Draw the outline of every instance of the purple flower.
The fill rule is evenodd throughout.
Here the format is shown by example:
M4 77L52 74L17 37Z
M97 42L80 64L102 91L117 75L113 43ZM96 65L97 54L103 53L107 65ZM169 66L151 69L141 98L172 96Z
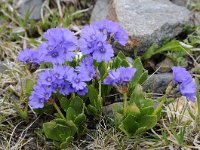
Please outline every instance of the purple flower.
M64 50L62 50L61 45L57 45L53 47L50 45L46 45L50 42L45 42L41 44L40 47L41 48L45 48L43 49L39 49L42 51L43 55L43 60L44 62L48 62L52 63L56 65L63 64L65 62L66 58ZM48 49L50 50L47 50ZM71 58L70 59L71 61Z
M94 60L95 60L98 62L104 61L107 62L114 56L114 51L111 44L107 44L106 38L107 40L107 35L104 34L98 31L98 30L95 26L91 25L89 26L85 26L83 30L82 31L80 41L80 49L83 54L84 55L88 54L92 56Z
M50 62L56 65L60 65L64 63L66 60L71 61L73 60L73 58L76 54L74 51L76 50L77 44L77 38L78 37L74 36L73 32L69 31L68 29L60 28L53 28L46 31L43 36L47 41L42 43L39 48L42 51L43 55L43 61L46 62Z
M35 85L34 88L34 90L29 98L29 105L33 107L32 108L36 109L37 108L43 108L46 101L48 101L50 99L52 92L51 88L47 87L49 86L41 85Z
M196 85L193 81L192 83L192 78L191 74L187 71L186 70L185 68L179 66L175 67L176 66L172 67L174 79L174 84L178 83L181 85L178 88L178 89L181 93L182 95L187 97L190 101L194 102L196 97Z
M190 83L185 83L187 84L183 83L181 84L178 89L179 89L182 95L188 98L188 100L193 101L191 102L195 102L196 96L196 84L193 82L188 82Z
M97 28L95 26L91 25L88 25L84 27L81 31L81 38L85 39L87 42L91 42L96 41L99 33Z
M73 35L75 34L69 30L65 28L50 28L52 29L48 29L44 34L43 37L47 40L52 42L53 43L62 43L64 45L66 44L72 46L74 47L72 48L77 48L73 46L75 46L76 46L77 42L77 37Z
M25 49L21 51L20 51L18 55L18 60L22 61L20 62L25 62L29 64L40 64L41 62L41 57L42 55L40 51L31 49Z
M120 43L121 45L125 45L126 44L128 40L128 36L125 30L116 22L114 22L110 20L105 20L98 22L95 24L96 28L98 28L98 30L108 36L108 40L109 39L112 41Z
M80 61L79 66L76 67L77 70L84 81L89 81L95 77L96 75L96 71L93 64L93 60L92 57L88 56L90 57L83 58L81 62Z
M83 90L86 86L86 84L82 79L80 74L78 74L74 76L71 81L72 85L72 86L76 91Z
M74 90L69 82L65 81L67 82L63 82L61 85L60 89L60 93L66 96L73 92L74 92Z
M83 55L90 54L92 54L93 53L97 46L97 42L101 39L102 42L106 42L106 38L107 38L106 36L98 32L98 29L95 28L95 26L91 25L90 26L86 26L82 29L80 41L79 47L80 45L80 49Z
M108 76L104 79L103 83L106 84L115 85L119 80L120 74L119 70L112 70L108 72Z
M120 71L119 83L125 82L129 82L132 78L134 75L136 71L136 69L134 68L129 67L125 68L126 67L121 67L119 68L118 69L119 73Z
M39 74L38 83L39 84L40 84L43 85L41 84L46 85L51 85L51 83L55 81L56 78L54 77L53 73L53 69L47 69L45 70Z
M65 72L63 76L64 81L68 81L71 82L71 80L72 80L75 75L76 77L76 74L74 70L75 69L69 66L64 66L64 70Z
M107 78L104 79L103 83L106 84L110 84L116 86L121 85L125 83L126 84L131 80L134 75L136 71L136 69L134 68L129 67L125 68L126 67L121 67L115 70L111 70L108 74Z
M54 66L54 67L52 71L53 76L55 79L62 80L66 72L65 68L66 70L66 67L64 66Z
M106 44L104 45L103 45L96 50L94 51L93 56L93 60L94 58L97 62L101 62L103 61L107 63L114 55L114 52L112 46L110 44Z
M50 86L55 80L55 77L53 75L53 70L52 69L48 69L39 74L38 84L42 85L46 85Z
M64 81L64 80L59 79L55 79L51 84L51 86L50 86L52 90L52 92L57 93L57 89L58 91L61 87Z
M86 87L84 87L84 89L76 91L79 95L84 96L87 92L88 94L88 88Z
M188 71L186 71L186 69L182 67L178 66L177 67L175 66L172 67L174 79L175 84L176 83L183 83L187 82L188 83L192 81L192 77Z
M110 84L117 88L117 90L121 93L127 93L128 91L128 83L133 77L136 71L136 69L134 68L129 67L125 68L126 67L121 67L115 70L111 70L108 74L107 78L104 79L103 83L106 84Z

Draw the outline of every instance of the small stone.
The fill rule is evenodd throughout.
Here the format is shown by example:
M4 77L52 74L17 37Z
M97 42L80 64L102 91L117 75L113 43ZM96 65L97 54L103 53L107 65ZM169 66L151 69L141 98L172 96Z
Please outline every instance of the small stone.
M113 111L112 110L113 106L117 104L117 105L121 105L123 108L123 102L115 102L115 103L105 106L103 106L103 113L107 116L111 118L115 117L113 115Z
M25 17L27 13L27 12L31 12L30 19L32 19L39 20L41 17L41 10L43 2L43 0L21 0L23 1L18 0L18 4L17 4L19 8L19 13L21 14L22 18L26 18Z
M94 8L90 22L92 23L106 18L111 20L116 21L125 29L129 36L129 41L125 48L120 48L120 46L117 46L117 49L123 50L126 55L133 56L133 51L137 49L139 54L143 54L154 42L161 46L163 40L167 38L169 39L173 38L182 32L185 25L190 23L190 12L187 8L176 5L171 2L167 0L109 0L98 0Z
M165 93L165 91L169 83L173 80L173 76L172 73L159 73L161 74L156 74L150 75L148 79L146 81L143 86L144 90L144 91L149 92L157 93L161 94Z
M156 70L158 70L158 72L164 73L172 71L171 70L171 68L174 64L171 59L167 58L165 58L165 59L161 61L161 62L156 65Z

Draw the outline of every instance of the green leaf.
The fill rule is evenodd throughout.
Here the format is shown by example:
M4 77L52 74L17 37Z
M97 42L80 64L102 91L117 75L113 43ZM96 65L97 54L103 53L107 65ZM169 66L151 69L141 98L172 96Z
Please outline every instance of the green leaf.
M138 83L142 85L147 79L148 77L148 71L147 70L143 72L138 81Z
M51 121L51 122L44 123L43 126L43 130L45 134L46 137L53 140L58 141L62 141L71 136L74 136L77 131L77 128L73 126L68 126L67 124L65 125L61 124L57 124L55 121Z
M72 99L69 105L69 107L73 108L75 112L74 112L76 116L79 114L81 114L83 109L83 100L79 97L77 96L73 99Z
M113 112L114 116L114 121L115 127L117 127L118 128L122 121L124 116L123 115L123 114L117 112Z
M66 118L69 122L70 120L74 121L77 115L75 109L71 107L70 106L67 110L67 114Z
M89 113L93 114L94 116L98 115L98 111L97 108L89 104L87 107Z
M135 87L135 88L131 95L130 102L131 103L136 103L138 107L139 106L140 107L141 98L142 99L144 99L144 94L143 89L141 85L137 84Z
M74 122L76 125L81 125L86 119L86 117L84 113L79 114L75 119Z
M152 57L154 54L156 49L160 48L159 47L158 45L154 43L145 53L143 56L144 59L148 59Z
M119 51L117 57L118 58L120 58L122 60L126 60L126 56L124 55L122 51Z
M128 105L127 110L127 114L132 114L130 115L136 116L140 114L140 110L135 103L132 103Z
M138 128L134 134L137 135L141 134L147 130L147 127L141 127L139 128Z
M63 110L66 111L67 111L67 110L69 106L70 102L66 97L62 97L59 101L60 101L60 105Z
M123 60L120 64L120 66L127 67L129 67L130 66L128 62L125 60Z
M141 58L137 58L137 60L136 58L133 64L133 67L137 69L136 74L135 72L134 76L130 82L130 87L133 88L134 88L134 87L139 81L141 77L142 75L143 77L143 72L144 70L143 65L140 59ZM145 74L144 77L146 74L145 72Z
M149 47L151 48L147 50L143 57L144 59L148 59L152 57L152 56L169 50L172 51L181 51L188 50L188 48L183 48L181 44L180 45L179 41L175 40L172 40L170 41L164 45L160 48L158 48L158 46L154 44L154 45L151 46L153 47Z
M132 115L128 115L122 122L119 127L120 130L124 132L127 136L132 137L140 126L136 121L136 117Z
M107 69L107 64L105 62L101 62L98 67L99 73L100 71L100 77L102 81L106 76L108 72Z
M26 79L25 90L26 96L30 96L31 94L32 89L33 91L33 87L35 83L30 79Z
M114 105L113 103L112 109L114 116L114 121L115 127L118 127L121 123L123 119L123 115L124 117L123 112L123 107L122 103L115 103Z
M65 141L60 144L60 148L63 149L67 148L69 145L74 139L74 137L72 136L68 136L70 137L67 137Z
M137 122L138 122L140 127L146 127L147 130L152 128L156 125L157 121L157 115L146 115L144 116L138 117L137 120L138 118Z
M113 62L112 65L112 69L116 69L120 67L120 64L122 60L120 58L116 57L115 57Z
M126 56L120 51L116 57L114 59L112 65L112 69L116 69L120 67L120 66L129 67L129 65L126 59Z
M95 88L95 87L91 85L89 86L88 87L88 94L91 105L95 107L97 106L96 102L98 98L98 92Z
M154 107L152 106L146 106L148 107L143 107L141 110L141 114L142 116L147 115L151 115L154 111Z

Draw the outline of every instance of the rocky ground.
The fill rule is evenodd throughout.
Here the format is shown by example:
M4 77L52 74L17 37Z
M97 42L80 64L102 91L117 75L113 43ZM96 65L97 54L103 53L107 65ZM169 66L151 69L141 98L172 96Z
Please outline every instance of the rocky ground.
M200 24L200 1L190 0L95 0L56 0L52 1L46 0L18 0L10 1L0 0L0 140L0 149L56 149L53 145L51 141L46 140L40 129L42 122L52 116L39 115L39 117L30 109L30 118L28 122L21 120L14 108L12 101L18 99L17 91L22 78L28 75L21 64L17 61L16 57L19 51L27 46L35 47L42 41L41 36L42 32L49 28L59 26L67 27L79 34L82 27L89 22L92 23L106 18L118 22L127 32L129 36L129 41L125 48L118 45L116 47L116 54L120 49L126 54L127 58L131 63L136 56L143 56L153 45L156 45L155 51L164 46L168 40L176 39L184 43L184 49L190 48L190 52L178 57L176 53L168 53L164 50L160 53L147 59L143 59L144 66L150 72L149 78L143 86L146 91L152 92L156 96L162 95L165 91L166 87L173 78L170 70L171 66L176 64L177 59L180 58L179 64L185 65L195 76L199 78L199 66L200 62L199 55L199 41L200 33L198 28ZM178 149L182 147L171 129L171 114L167 113L167 117L159 121L158 130L153 130L143 137L139 139L128 139L114 129L105 125L105 118L97 125L96 130L89 133L80 140L75 141L71 146L71 149L146 149ZM199 130L188 130L186 136L186 144L188 149L195 149L200 147L199 142L199 136L195 133ZM181 116L186 116L187 120L191 121L191 116L188 120L188 112L176 111ZM188 104L192 111L195 111L197 106L193 104ZM169 45L166 50L172 50L175 46ZM182 125L179 121L176 128L181 129ZM185 103L180 106L177 104L177 107L186 107ZM157 137L153 141L149 136ZM174 108L168 108L167 111L169 111ZM172 122L174 125L178 122Z

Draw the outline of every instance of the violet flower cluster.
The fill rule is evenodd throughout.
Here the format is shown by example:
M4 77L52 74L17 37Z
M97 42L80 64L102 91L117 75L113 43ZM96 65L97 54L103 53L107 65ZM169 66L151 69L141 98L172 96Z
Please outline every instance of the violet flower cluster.
M190 73L184 68L179 66L175 67L176 66L172 67L174 79L174 83L176 84L180 84L179 88L178 86L178 91L180 91L183 96L187 97L187 99L193 102L195 102L196 96L196 84L192 81L192 77Z
M121 93L127 93L128 91L128 82L132 79L134 75L137 70L134 68L129 67L125 68L126 67L122 67L118 68L119 69L109 71L107 78L104 79L103 83L106 84L111 85L117 88L117 90Z
M89 25L84 27L81 33L80 44L80 49L83 54L90 55L94 58L93 59L99 62L103 61L107 63L114 55L114 51L112 45L114 42L119 43L122 45L124 45L126 44L128 40L128 36L125 31L120 25L115 22L108 20L104 20L91 25Z
M88 90L86 82L90 81L93 79L98 79L98 76L96 72L96 69L93 64L94 60L97 62L101 62L103 61L107 63L114 55L114 51L111 44L118 43L122 45L126 44L128 40L128 36L123 28L115 22L107 20L104 20L84 27L81 32L81 36L79 40L77 38L74 33L67 29L63 28L53 28L46 31L42 37L46 40L40 44L38 50L30 49L26 49L21 51L18 56L19 61L29 64L34 64L49 63L53 64L53 68L49 68L39 74L37 82L29 98L29 104L34 108L43 108L46 102L52 98L52 94L58 92L63 95L66 96L74 92L82 96L86 94ZM119 68L119 73L124 71L124 73L118 74L118 79L115 79L116 84L119 84L123 81L127 81L131 79L130 73L125 73L127 69L123 68ZM76 53L80 50L84 57L78 65L74 67L66 66L66 62L70 62L74 60Z
M68 61L72 61L74 56L76 55L75 51L77 47L77 38L78 37L74 36L74 33L67 29L63 28L53 28L46 31L43 36L46 40L46 41L39 45L39 50L27 49L24 50L19 53L18 58L21 62L32 63L39 64L43 62L47 62L51 63L55 65L63 65L66 60Z
M55 65L53 69L47 69L43 72L39 74L39 79L38 77L37 83L34 87L34 90L33 90L29 99L29 104L34 108L43 108L45 103L51 98L52 94L52 93L56 93L58 92L63 95L66 96L76 91L79 95L84 96L88 91L87 85L84 81L89 81L94 77L96 73L94 68L93 61L91 61L91 58L85 58L78 64L80 65L76 67L80 69L79 70L75 70L75 69L69 66L56 66ZM83 69L85 73L79 72L82 71L83 71Z

